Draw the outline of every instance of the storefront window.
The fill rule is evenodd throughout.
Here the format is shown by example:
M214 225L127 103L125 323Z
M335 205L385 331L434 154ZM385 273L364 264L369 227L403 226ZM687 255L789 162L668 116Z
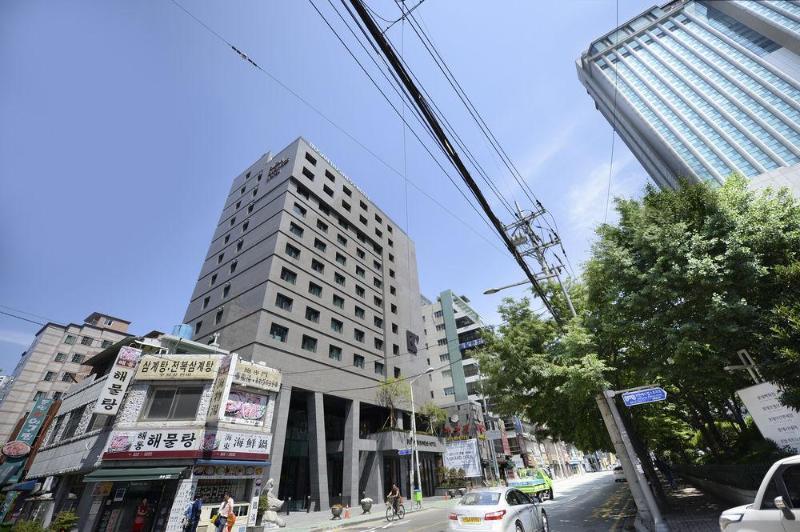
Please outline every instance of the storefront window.
M149 391L147 404L142 419L147 420L161 420L165 419L178 420L188 420L195 419L202 392L202 387L172 388L154 387Z

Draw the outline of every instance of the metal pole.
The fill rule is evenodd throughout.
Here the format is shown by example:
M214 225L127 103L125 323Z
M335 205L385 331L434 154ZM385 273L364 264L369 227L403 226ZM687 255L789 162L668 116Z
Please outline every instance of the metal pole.
M655 532L665 532L669 531L668 525L664 522L659 509L649 485L643 475L639 473L638 465L633 462L632 458L637 456L620 415L614 400L615 391L610 390L605 390L603 394L612 418L617 428L620 439L625 452L625 461L622 465L630 485L633 487L631 481L633 479L640 489L643 501L649 511L654 527ZM629 466L626 468L626 461Z
M417 487L421 490L421 479L419 458L416 432L415 413L413 386L410 384L412 415L411 423L412 435L412 443L413 447L412 454L412 469L411 473L412 481L412 501L413 503L414 489L414 485L413 478L414 472L413 465L416 460Z
M487 438L490 443L490 455L492 460L495 479L499 485L500 478L499 469L494 442L491 438ZM483 386L483 377L480 371L480 365L476 363L478 370L479 383L481 390L481 396L484 412L484 425L486 425L487 417L489 413Z

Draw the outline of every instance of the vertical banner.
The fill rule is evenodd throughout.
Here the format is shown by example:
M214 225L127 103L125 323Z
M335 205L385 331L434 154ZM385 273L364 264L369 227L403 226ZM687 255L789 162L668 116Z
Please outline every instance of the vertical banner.
M142 354L141 350L128 346L120 347L117 357L113 366L107 377L105 384L92 411L95 414L116 415L122 402L124 396L130 383L133 378L137 364Z
M238 359L238 355L233 353L222 359L216 379L213 384L207 417L207 421L217 421L224 418L225 414L225 410L236 369Z
M52 399L39 398L28 415L17 436L16 440L24 443L32 447L35 440L43 424L49 409L55 400Z

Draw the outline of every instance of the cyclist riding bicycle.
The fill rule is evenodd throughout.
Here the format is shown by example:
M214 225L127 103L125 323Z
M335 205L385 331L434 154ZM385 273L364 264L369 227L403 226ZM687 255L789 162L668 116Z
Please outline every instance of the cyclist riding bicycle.
M391 503L394 513L398 513L398 508L401 501L401 496L400 491L397 485L393 483L391 490L387 496L387 500Z

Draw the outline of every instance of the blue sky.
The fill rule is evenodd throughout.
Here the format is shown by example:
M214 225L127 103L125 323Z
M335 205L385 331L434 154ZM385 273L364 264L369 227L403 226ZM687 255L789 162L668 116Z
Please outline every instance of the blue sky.
M14 0L0 3L0 279L0 310L17 309L58 322L79 322L94 310L129 319L135 333L169 329L181 320L231 179L266 151L277 151L301 134L313 142L401 226L415 239L422 292L432 297L447 287L467 296L487 321L494 322L501 297L524 294L524 287L485 297L482 290L523 278L514 261L464 226L461 219L488 239L499 243L409 134L404 163L401 122L305 0L215 2L183 0L185 6L398 170L406 167L408 178L459 216L456 220L410 186L406 200L403 180L279 86L244 62L169 1L80 0L70 3ZM574 61L590 41L613 27L615 19L615 0L508 1L504 2L428 0L414 12L422 20L442 55L540 199L556 217L571 261L576 267L587 258L595 225L603 220L612 132L576 78ZM408 26L397 24L387 33L506 195L521 200L522 194L492 156ZM37 330L36 325L0 315L0 368L9 373ZM640 195L647 178L626 147L617 141L611 195ZM621 22L653 4L637 0L619 0ZM369 5L389 20L400 12L391 0L369 0ZM315 0L337 28L345 30L326 0Z

